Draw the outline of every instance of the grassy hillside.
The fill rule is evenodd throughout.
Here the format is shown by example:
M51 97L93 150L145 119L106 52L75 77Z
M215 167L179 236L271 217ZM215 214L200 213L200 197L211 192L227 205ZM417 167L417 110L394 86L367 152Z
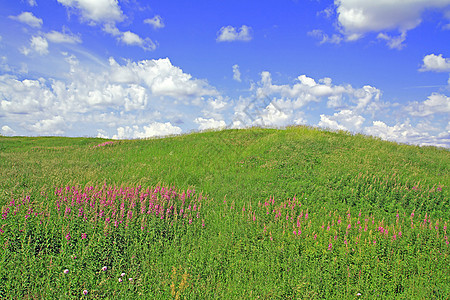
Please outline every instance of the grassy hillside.
M144 295L166 299L226 298L271 299L384 297L424 298L446 298L450 297L449 251L446 225L450 218L449 188L450 180L450 152L446 149L401 145L359 135L331 132L304 127L292 127L281 130L256 128L197 133L160 139L105 142L107 140L88 138L26 137L0 137L0 204L4 218L0 219L2 252L0 260L0 280L6 284L0 290L0 297L19 299L60 297L73 298L129 297L134 298ZM150 196L171 212L163 216L134 208L133 203L144 203ZM183 216L179 209L187 210L183 194L192 193L191 204L201 208L201 215ZM133 281L119 282L121 269L136 275ZM126 220L127 213L131 214L125 227L109 225L110 220ZM115 195L109 205L87 203L97 196L106 201ZM77 203L64 200L76 194L80 195ZM176 194L164 200L169 189ZM122 219L115 214L124 211Z

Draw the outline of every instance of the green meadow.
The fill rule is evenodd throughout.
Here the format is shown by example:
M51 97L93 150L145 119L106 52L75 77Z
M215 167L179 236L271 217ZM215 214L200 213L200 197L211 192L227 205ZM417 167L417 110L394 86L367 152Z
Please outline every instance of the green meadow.
M450 153L448 149L397 144L361 135L298 126L281 129L256 128L203 132L156 139L111 141L95 138L31 137L0 137L0 299L450 299L450 250L447 227L450 223Z

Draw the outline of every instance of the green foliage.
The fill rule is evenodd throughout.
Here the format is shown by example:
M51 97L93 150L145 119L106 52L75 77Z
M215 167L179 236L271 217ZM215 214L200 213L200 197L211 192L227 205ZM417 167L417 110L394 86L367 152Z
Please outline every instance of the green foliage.
M0 281L0 298L11 299L106 299L141 298L170 299L341 299L354 298L446 299L450 297L450 263L447 226L450 222L449 183L450 154L448 149L402 145L363 136L298 126L281 129L260 129L212 131L157 139L120 141L86 138L26 137L0 137ZM178 211L160 218L141 210L140 202L149 200L153 194L165 210L173 206ZM191 204L201 205L201 215L184 215L188 205L182 206L182 192L196 191ZM177 196L165 202L163 193L151 192L156 186L177 191ZM120 219L121 203L125 203L123 223L113 224ZM106 202L87 203L98 197Z

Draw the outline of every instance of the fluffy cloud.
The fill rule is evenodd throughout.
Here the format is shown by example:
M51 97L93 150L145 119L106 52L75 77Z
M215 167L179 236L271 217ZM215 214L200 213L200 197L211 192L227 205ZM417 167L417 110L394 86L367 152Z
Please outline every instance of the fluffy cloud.
M216 41L219 42L243 41L250 41L252 38L251 34L252 32L252 28L248 26L244 25L242 25L239 30L232 26L226 26L221 28L217 34L217 38Z
M143 126L142 130L138 125L130 126L121 127L117 128L117 134L112 137L114 139L129 139L142 138L146 138L179 134L182 132L181 128L174 126L169 122L163 123L154 122L146 126ZM100 131L99 132L100 134L104 134Z
M59 0L57 1L68 8L77 12L81 15L81 19L88 22L91 25L102 25L103 31L117 38L118 41L126 45L141 47L144 51L151 51L156 48L156 44L149 38L143 38L136 34L130 31L121 32L117 27L115 23L124 21L125 17L121 9L117 0L98 0L94 1L88 0ZM163 26L163 24L157 21L162 21L158 15L154 18L145 20L156 26Z
M183 72L180 68L173 66L168 58L155 60L145 60L138 62L134 62L128 61L126 65L119 65L112 57L110 60L110 74L112 82L123 83L137 83L144 84L154 95L163 96L169 96L181 98L191 97L212 96L218 94L216 90L210 86L205 80L193 79L191 75Z
M102 23L120 22L125 18L117 0L98 0L94 1L88 0L56 0L60 3L68 8L73 10L79 13L84 21L90 22L91 24Z
M80 43L82 42L80 36L78 36L70 34L65 33L65 32L52 31L47 33L46 32L45 36L47 40L53 43L64 43L75 44Z
M21 79L12 75L0 75L0 116L4 122L22 132L33 132L37 134L64 134L69 130L80 130L84 124L98 124L96 128L123 128L115 136L125 136L130 138L156 135L156 130L160 132L179 133L178 127L162 126L158 127L154 124L136 129L132 126L140 126L154 122L173 120L183 123L182 118L194 119L187 110L191 109L193 103L213 113L222 110L227 104L220 96L217 91L204 80L194 78L177 67L173 66L169 59L149 60L134 62L128 61L125 65L121 65L111 58L109 67L99 72L93 72L83 67L75 57L67 55L66 62L71 68L65 79ZM63 117L64 123L60 119L54 117ZM218 96L214 99L209 96ZM220 116L217 112L214 116Z
M441 54L437 55L433 54L428 54L430 55L426 55L423 59L423 64L421 68L418 70L424 72L424 71L443 72L450 72L450 59L448 58L444 58Z
M42 26L43 22L43 20L34 16L31 12L22 12L20 15L16 16L9 16L9 18L20 22L28 25L32 27L39 28Z
M268 97L275 94L285 98L292 99L294 102L294 109L296 109L304 106L310 102L319 102L322 97L331 97L336 96L341 97L343 93L348 93L353 91L351 87L337 86L331 84L331 78L324 78L318 83L312 78L302 75L298 76L295 84L291 86L289 85L278 85L272 84L271 74L268 72L262 72L261 75L260 87L256 90L257 97L262 98Z
M428 97L423 103L414 102L407 108L412 116L422 116L420 117L429 116L435 114L450 114L450 98L442 94L434 93Z
M29 129L35 132L40 135L61 135L65 133L64 129L66 126L64 119L60 116L54 116L53 118L41 120L30 126Z
M6 125L5 125L1 127L1 135L8 136L12 136L16 134L16 133L13 129Z
M361 128L365 120L365 118L361 116L356 114L350 110L343 110L337 113L332 116L328 116L323 114L320 115L320 121L318 124L318 126L335 130L359 131Z
M165 27L165 25L162 19L159 15L157 15L150 19L145 19L144 22L145 24L149 24L150 25L155 29L159 29Z
M212 118L206 119L201 117L197 117L193 122L199 125L198 129L201 130L213 129L224 128L226 127L226 123L222 120L216 120Z
M430 145L444 147L449 147L450 143L450 131L438 133L434 135L430 133L430 129L435 129L424 123L420 123L416 126L411 125L409 120L407 120L403 123L398 123L392 126L388 125L382 121L373 121L373 126L365 128L364 133L370 135L379 137L384 140L394 141L402 143L414 144L424 146L428 146Z
M341 35L335 34L333 34L330 38L330 36L319 29L316 29L309 32L308 31L308 35L317 38L319 41L320 39L319 44L329 43L334 44L339 44L341 43L343 39Z
M240 67L236 64L232 66L233 70L233 79L239 82L241 82L241 74L239 68Z
M405 47L405 44L402 43L406 40L406 32L402 32L400 35L396 36L391 36L387 34L383 33L379 33L377 36L377 39L384 40L385 40L389 48L394 49L400 50Z
M45 55L49 53L48 48L48 44L47 40L43 37L39 36L34 36L31 38L30 45L31 49L41 55Z
M434 8L436 9L448 7L450 4L450 0L417 0L395 1L350 0L335 0L336 9L338 17L338 23L347 40L354 40L358 39L368 32L382 32L395 30L399 32L401 36L395 37L391 37L384 33L378 37L387 40L389 46L393 48L400 48L406 36L406 32L418 26L422 21L421 17L425 10Z
M138 46L145 50L146 51L150 51L156 49L156 46L154 42L149 38L144 39L132 32L128 31L124 32L120 35L119 39L123 44L134 46L132 45Z

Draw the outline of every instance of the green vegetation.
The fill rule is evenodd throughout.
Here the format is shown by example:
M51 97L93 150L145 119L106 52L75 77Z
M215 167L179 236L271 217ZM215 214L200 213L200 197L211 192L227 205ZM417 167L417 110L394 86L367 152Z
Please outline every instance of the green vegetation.
M447 230L450 219L449 187L450 181L450 153L447 149L402 145L344 132L332 132L304 127L291 127L279 130L257 128L196 133L160 139L117 141L90 138L24 137L0 137L0 283L0 298L13 299L117 299L126 298L189 299L356 299L389 298L412 299L448 299L450 295L450 251Z

